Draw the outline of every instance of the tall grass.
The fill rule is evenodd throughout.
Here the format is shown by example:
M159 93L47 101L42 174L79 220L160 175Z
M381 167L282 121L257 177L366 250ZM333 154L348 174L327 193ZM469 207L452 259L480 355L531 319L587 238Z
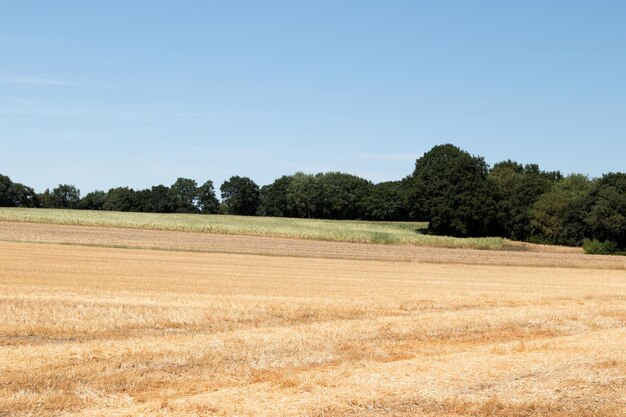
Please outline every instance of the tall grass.
M456 248L501 249L507 246L506 240L501 238L460 238L426 235L422 233L428 225L423 222L395 222L349 221L263 217L185 214L132 213L101 211L12 208L0 208L0 221L22 222L131 228L161 230L260 236L382 244L402 244Z

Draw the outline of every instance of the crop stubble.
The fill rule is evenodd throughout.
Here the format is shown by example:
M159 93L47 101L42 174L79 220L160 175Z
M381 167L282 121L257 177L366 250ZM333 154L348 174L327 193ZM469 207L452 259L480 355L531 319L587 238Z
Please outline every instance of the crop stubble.
M22 224L13 228L1 223L0 227L0 303L0 415L179 415L406 416L410 415L455 416L493 415L619 416L626 412L626 353L626 272L621 261L566 253L464 251L240 237L220 237L191 233L108 229ZM83 246L79 244L157 248L161 250ZM39 240L48 244L17 241Z

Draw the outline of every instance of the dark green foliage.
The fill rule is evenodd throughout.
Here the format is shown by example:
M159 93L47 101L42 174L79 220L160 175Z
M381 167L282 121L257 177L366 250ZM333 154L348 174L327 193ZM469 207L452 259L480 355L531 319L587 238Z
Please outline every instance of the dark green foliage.
M517 240L527 240L533 236L533 226L531 222L532 214L532 208L541 195L550 190L553 184L561 178L561 174L557 172L542 172L536 164L528 164L523 166L515 162L508 160L495 165L489 174L489 180L494 197L497 204L497 221L498 227L497 234Z
M179 207L180 201L177 197L171 190L169 187L162 185L157 185L145 190L138 191L136 196L137 204L141 207L141 211L159 213L174 213Z
M591 182L585 175L571 175L553 184L550 190L539 197L531 209L531 228L533 232L532 240L542 243L557 244L573 246L581 245L586 233L584 219L586 215Z
M315 176L299 172L294 174L287 188L287 194L286 196L288 213L293 217L306 218L315 218L318 212L318 203L320 199L318 185Z
M369 199L375 187L371 182L356 176L339 172L320 173L316 175L306 174L299 172L293 175L281 177L269 185L262 187L261 192L261 205L259 211L260 215L308 218L340 219L359 219L368 217L368 204L375 204Z
M596 239L584 239L582 246L585 252L589 254L608 255L612 255L621 254L618 246L615 242L611 241L600 241Z
M78 205L78 209L91 210L102 210L102 208L107 199L107 195L104 191L96 190L85 195L80 201Z
M258 185L249 178L245 177L233 176L222 184L220 188L223 200L227 208L229 214L240 215L255 215L259 206L260 198L260 193Z
M102 210L127 212L136 211L140 211L141 206L140 205L135 192L132 188L124 187L118 187L109 190L106 197L106 200L102 206Z
M8 176L0 175L0 207L28 207L32 208L41 206L39 197L32 188L19 183L14 183Z
M176 212L183 213L193 213L199 211L196 205L198 198L198 190L196 181L191 179L183 178L178 178L174 184L170 188L176 204Z
M219 202L215 195L215 191L213 183L211 180L207 180L204 184L197 189L197 202L198 208L202 213L209 214L216 214L219 209Z
M366 199L366 218L371 220L394 221L403 221L409 219L409 212L408 201L406 197L408 187L411 181L406 179L401 181L392 181L380 183L373 186L370 193Z
M611 241L616 243L619 248L626 248L626 173L609 173L596 181L590 193L590 199L591 208L585 220L590 230L590 235L594 238L600 241Z
M294 176L287 176L285 175L275 180L272 184L261 187L260 192L260 201L259 214L264 216L277 217L293 217L294 215L289 209L287 196L289 187Z
M14 201L12 193L13 183L9 177L4 175L0 175L0 207L14 207Z
M417 160L413 176L409 202L413 218L429 221L428 233L455 236L485 236L490 234L494 228L495 215L494 204L487 180L487 166L483 158L472 155L450 144L436 146Z
M14 183L11 191L14 206L31 208L40 207L40 202L39 197L32 188L19 183Z
M51 191L47 190L45 191L41 198L43 206L47 208L70 209L76 209L80 200L80 191L75 186L67 184L61 184Z
M315 178L318 196L316 217L318 218L343 220L364 218L366 213L366 203L373 187L372 183L364 179L353 175L337 172L332 172L318 175Z

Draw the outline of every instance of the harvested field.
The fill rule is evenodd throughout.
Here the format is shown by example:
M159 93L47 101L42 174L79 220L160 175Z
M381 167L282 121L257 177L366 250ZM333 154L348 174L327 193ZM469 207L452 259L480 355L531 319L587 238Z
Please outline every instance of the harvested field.
M62 415L67 416L193 416L622 416L626 411L626 273L622 258L594 257L573 253L479 251L352 244L185 233L0 222L0 300L0 416Z
M242 236L201 233L78 226L36 224L11 222L0 222L0 241L13 241L141 249L156 249L194 252L252 254L271 256L306 257L317 258L391 261L453 264L529 266L607 269L626 270L626 257L585 255L580 248L518 244L514 250L502 251L425 247L380 245L278 238Z

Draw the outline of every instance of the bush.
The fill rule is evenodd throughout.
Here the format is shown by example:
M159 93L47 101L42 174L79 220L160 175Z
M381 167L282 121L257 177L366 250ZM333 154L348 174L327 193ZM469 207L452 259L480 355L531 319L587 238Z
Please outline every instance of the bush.
M591 254L612 255L621 254L618 246L615 242L611 241L600 241L596 239L585 239L583 243L583 248L586 254Z

